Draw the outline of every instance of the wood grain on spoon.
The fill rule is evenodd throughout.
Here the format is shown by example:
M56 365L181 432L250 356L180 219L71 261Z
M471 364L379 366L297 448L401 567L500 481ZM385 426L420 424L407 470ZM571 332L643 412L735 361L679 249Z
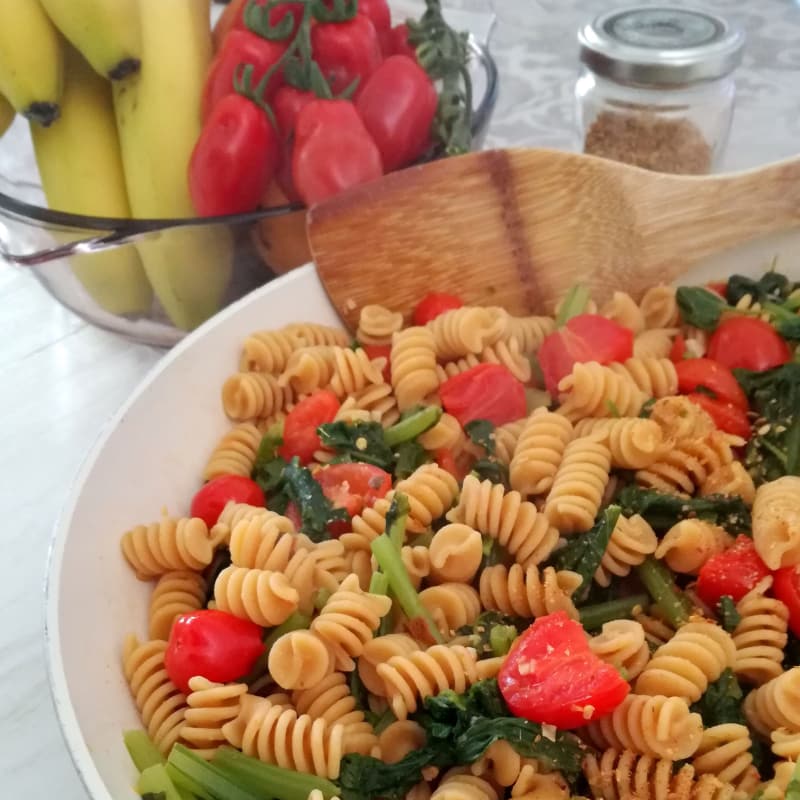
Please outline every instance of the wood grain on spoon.
M414 167L352 190L312 208L308 215L308 235L314 260L329 297L349 325L355 329L359 307L376 302L405 313L428 291L453 291L469 302L502 305L514 314L547 313L574 283L586 283L600 302L617 288L638 296L651 284L673 281L700 260L754 238L800 226L800 157L748 171L710 177L675 176L652 172L589 156L549 150L511 149L478 152Z

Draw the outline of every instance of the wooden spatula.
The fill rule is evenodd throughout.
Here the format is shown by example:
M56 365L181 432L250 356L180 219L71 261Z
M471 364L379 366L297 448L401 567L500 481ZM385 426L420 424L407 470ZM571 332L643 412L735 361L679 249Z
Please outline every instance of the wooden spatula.
M537 149L514 149L477 152L408 169L338 196L309 210L307 231L314 260L329 297L349 325L355 327L359 307L374 302L406 313L426 291L456 292L467 302L502 305L514 314L547 313L575 282L587 284L598 302L620 287L637 297L650 285L672 281L701 259L763 235L800 226L800 157L745 172L709 177L689 177L660 174L585 155Z

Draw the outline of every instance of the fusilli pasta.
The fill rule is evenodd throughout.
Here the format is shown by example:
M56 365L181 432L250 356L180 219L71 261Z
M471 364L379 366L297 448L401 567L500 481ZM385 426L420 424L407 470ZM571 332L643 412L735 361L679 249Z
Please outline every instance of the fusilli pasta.
M752 510L752 520L753 540L757 551L766 565L772 569L800 564L800 477L788 475L760 485L756 492Z
M122 537L121 546L123 555L141 580L156 577L175 570L201 570L211 562L213 555L212 541L207 526L203 520L198 518L187 518L175 519L164 515L160 521L146 525L140 525L126 532Z
M620 669L628 680L632 681L640 674L647 664L650 658L650 651L646 641L644 629L640 623L633 620L620 619L607 622L603 625L600 633L590 638L589 642L591 650L600 658Z
M706 521L698 519L684 519L672 526L662 538L655 552L656 558L663 559L670 568L676 572L696 575L705 562L711 557L724 551L731 544L732 539L723 528Z
M644 518L637 514L629 517L620 515L610 537L608 544L594 575L595 582L604 587L611 586L612 577L626 577L633 567L642 563L647 556L655 552L658 544L656 534Z
M270 649L268 657L268 670L272 678L281 688L289 690L302 690L318 685L325 677L333 671L333 660L325 642L308 630L298 630L285 633L276 640Z
M202 474L203 480L210 480L223 475L237 475L249 477L253 468L260 443L262 439L261 431L253 423L245 422L236 425L219 440L207 462Z
M645 395L636 384L628 371L623 368L618 371L610 367L602 366L596 362L576 363L571 373L559 382L558 387L560 404L556 412L563 415L573 423L585 417L610 417L614 416L633 417L638 415L646 399Z
M436 340L430 329L423 327L412 327L394 335L392 342L391 357L391 380L397 401L398 408L402 411L421 402L438 388L440 382L436 367Z
M393 334L401 330L403 326L403 315L398 312L393 312L383 306L375 304L363 306L360 311L358 328L356 335L357 340L363 345L386 345L391 344Z
M481 534L470 526L460 523L450 523L439 529L433 536L429 546L430 566L430 576L433 582L441 583L450 581L468 583L472 580L478 571L483 557L483 544Z
M245 684L223 684L212 682L197 675L189 680L190 693L186 698L187 707L183 725L180 730L180 739L203 758L210 759L219 747L227 743L222 731L222 726L228 722L237 718L241 710L241 697L248 692Z
M174 619L182 614L198 610L205 605L206 591L206 583L201 573L186 570L164 573L159 579L151 596L149 608L149 626L148 633L151 640L168 640Z
M485 608L497 610L507 615L531 618L543 616L560 610L565 612L573 619L578 619L578 614L571 597L581 583L581 577L576 573L565 570L557 571L552 567L546 567L540 572L536 566L529 566L526 570L520 564L513 564L510 568L500 565L485 568L480 575L480 598Z
M512 488L524 495L535 495L544 493L550 489L557 471L563 459L565 450L573 436L573 428L569 420L562 415L540 408L533 412L526 422L517 440L509 470L510 482Z

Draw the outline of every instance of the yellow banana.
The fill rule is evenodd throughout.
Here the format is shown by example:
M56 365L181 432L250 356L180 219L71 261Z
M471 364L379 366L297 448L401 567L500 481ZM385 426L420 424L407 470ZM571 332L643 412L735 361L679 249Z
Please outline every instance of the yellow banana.
M130 213L109 84L95 73L79 53L67 44L65 48L66 71L60 118L47 128L31 122L31 133L42 183L49 206L54 209L95 216L129 217ZM71 257L71 267L96 302L107 311L118 314L144 312L152 306L152 291L136 249L130 244L117 249Z
M49 125L57 118L62 87L63 57L61 40L57 31L44 11L38 0L0 0L0 90L19 113L43 125Z
M0 95L0 137L6 132L13 122L15 117L15 109L4 96Z
M195 215L188 188L188 164L201 128L200 111L203 83L212 54L209 0L138 0L142 33L142 64L139 73L113 83L114 101L130 203L134 217L189 217ZM147 275L165 311L175 325L185 330L194 327L219 310L232 266L232 237L222 226L202 227L172 230L137 244Z
M99 74L110 79L119 79L139 70L141 56L141 30L137 0L40 0L50 18L63 35L76 47Z

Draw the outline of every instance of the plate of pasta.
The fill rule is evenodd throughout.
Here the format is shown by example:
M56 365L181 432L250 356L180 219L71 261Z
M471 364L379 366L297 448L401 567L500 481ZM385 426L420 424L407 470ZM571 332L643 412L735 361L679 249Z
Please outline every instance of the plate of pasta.
M105 429L78 476L55 533L48 579L47 642L53 696L69 747L91 797L99 799L318 800L499 800L507 798L787 798L797 796L800 779L800 423L800 282L754 262L740 273L697 274L678 287L656 286L635 300L621 290L600 307L576 286L551 314L516 318L494 306L464 306L456 295L433 292L405 315L376 305L362 308L357 332L345 331L310 265L283 277L226 309L167 354Z

